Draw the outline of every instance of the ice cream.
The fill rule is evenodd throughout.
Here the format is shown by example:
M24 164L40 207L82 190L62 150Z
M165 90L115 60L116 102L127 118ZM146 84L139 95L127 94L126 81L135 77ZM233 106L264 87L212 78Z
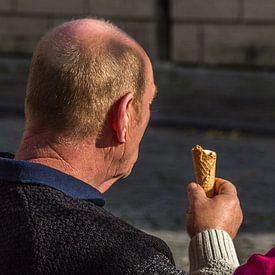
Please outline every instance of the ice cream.
M200 145L196 145L192 150L193 162L195 173L196 178L196 182L201 185L205 192L208 197L213 197L214 195L215 174L216 170L216 162L217 156L215 152L213 151L208 150L204 150Z

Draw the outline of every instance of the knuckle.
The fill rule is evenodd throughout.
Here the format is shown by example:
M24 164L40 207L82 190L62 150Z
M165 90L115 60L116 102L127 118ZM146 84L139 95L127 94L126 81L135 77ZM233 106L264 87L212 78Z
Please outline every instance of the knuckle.
M238 198L234 196L230 196L230 198L227 203L228 205L228 207L229 205L231 209L239 209L240 207L240 203L238 199L236 199Z
M232 187L232 191L237 194L237 190L236 186L232 183L230 181L230 183Z
M192 213L192 211L190 207L189 206L186 210L186 215L191 215Z

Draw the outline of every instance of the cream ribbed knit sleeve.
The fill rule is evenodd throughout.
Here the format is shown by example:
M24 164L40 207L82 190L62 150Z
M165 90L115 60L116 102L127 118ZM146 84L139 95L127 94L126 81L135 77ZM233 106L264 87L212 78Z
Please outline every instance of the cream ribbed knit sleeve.
M235 269L239 266L239 262L236 253L232 240L228 233L222 230L213 229L211 230L203 231L192 238L189 247L190 270L190 274L194 275L201 274L221 274L225 275L229 274L233 274Z

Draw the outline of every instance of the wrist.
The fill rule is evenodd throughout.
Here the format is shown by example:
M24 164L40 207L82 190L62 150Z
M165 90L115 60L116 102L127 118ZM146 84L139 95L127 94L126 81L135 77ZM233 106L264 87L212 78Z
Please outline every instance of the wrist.
M190 272L201 268L209 265L214 262L227 262L234 270L239 264L238 260L233 242L230 236L226 231L218 229L210 229L201 232L195 235L191 240L189 246L190 270Z

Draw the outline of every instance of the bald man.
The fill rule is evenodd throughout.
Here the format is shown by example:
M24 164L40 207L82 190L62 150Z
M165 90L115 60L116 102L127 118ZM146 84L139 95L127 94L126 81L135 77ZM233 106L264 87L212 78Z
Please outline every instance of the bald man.
M156 93L151 63L145 52L134 40L110 23L89 19L84 19L69 22L57 27L45 35L40 41L33 55L28 81L25 105L25 129L18 151L13 159L4 154L0 160L0 213L1 217L0 236L0 274L116 274L186 274L176 268L171 252L164 242L137 229L112 215L103 208L104 202L102 194L119 179L129 175L138 157L139 145L150 118L150 106ZM231 274L238 263L232 240L235 236L241 223L242 215L234 186L226 181L217 178L216 187L216 196L212 199L208 199L201 188L193 182L188 189L190 205L187 216L188 231L192 239L190 243L190 274Z

